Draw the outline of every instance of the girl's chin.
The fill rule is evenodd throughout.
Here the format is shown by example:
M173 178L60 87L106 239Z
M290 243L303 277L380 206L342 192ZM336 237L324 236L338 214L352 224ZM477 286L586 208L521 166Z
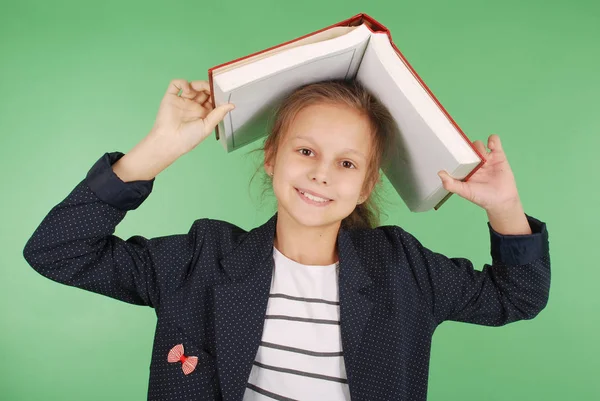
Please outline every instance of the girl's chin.
M327 226L340 223L343 218L347 217L348 214L344 214L332 208L326 207L325 208L319 207L313 207L309 205L293 205L291 209L288 209L291 213L294 219L300 224L308 227Z

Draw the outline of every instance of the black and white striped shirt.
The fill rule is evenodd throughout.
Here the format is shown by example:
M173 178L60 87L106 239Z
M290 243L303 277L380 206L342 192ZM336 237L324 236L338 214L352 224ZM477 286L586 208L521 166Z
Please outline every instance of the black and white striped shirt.
M301 264L288 258L274 247L273 254L275 264L261 342L248 381L243 401L274 400L350 400L341 341L337 264L321 266Z

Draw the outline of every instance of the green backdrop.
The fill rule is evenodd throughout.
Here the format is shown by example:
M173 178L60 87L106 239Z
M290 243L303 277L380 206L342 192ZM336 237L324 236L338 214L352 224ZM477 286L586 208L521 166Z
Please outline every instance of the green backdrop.
M104 151L129 151L151 129L160 100L171 78L204 79L210 67L302 35L364 11L387 25L402 52L472 141L498 133L513 168L526 212L548 223L552 261L552 284L549 303L536 319L494 328L445 321L433 337L429 389L429 400L501 400L552 401L600 399L598 332L600 328L598 285L600 273L593 257L597 236L599 194L597 172L599 140L598 108L600 48L600 7L598 1L502 1L297 1L107 1L101 2L29 0L2 4L0 15L0 158L1 175L0 330L0 400L143 400L146 396L155 318L154 311L55 283L34 272L22 257L24 244L50 209L70 192ZM128 214L115 233L123 238L138 234L149 237L187 232L193 220L203 217L226 219L248 230L264 222L274 211L259 201L260 180L248 185L252 171L261 161L245 154L256 145L228 155L212 137L164 171L156 180L153 193L140 208ZM485 211L455 195L438 212L410 213L386 181L384 223L404 226L427 246L446 255L468 257L480 268L490 261Z

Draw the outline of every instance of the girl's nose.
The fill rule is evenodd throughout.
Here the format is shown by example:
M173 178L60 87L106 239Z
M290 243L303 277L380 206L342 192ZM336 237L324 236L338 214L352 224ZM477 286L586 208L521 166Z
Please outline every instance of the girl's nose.
M329 171L328 167L323 164L319 164L316 168L309 173L309 178L312 180L320 182L327 184L329 181Z

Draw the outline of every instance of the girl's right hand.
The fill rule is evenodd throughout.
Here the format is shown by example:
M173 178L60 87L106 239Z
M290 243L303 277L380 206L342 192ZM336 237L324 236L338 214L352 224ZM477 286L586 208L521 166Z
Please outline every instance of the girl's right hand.
M155 123L151 131L148 135L152 139L158 139L173 151L180 156L190 151L211 134L214 129L235 106L231 104L222 105L213 109L209 82L202 80L189 82L182 79L173 79L170 84L160 104ZM181 96L178 95L181 89Z

